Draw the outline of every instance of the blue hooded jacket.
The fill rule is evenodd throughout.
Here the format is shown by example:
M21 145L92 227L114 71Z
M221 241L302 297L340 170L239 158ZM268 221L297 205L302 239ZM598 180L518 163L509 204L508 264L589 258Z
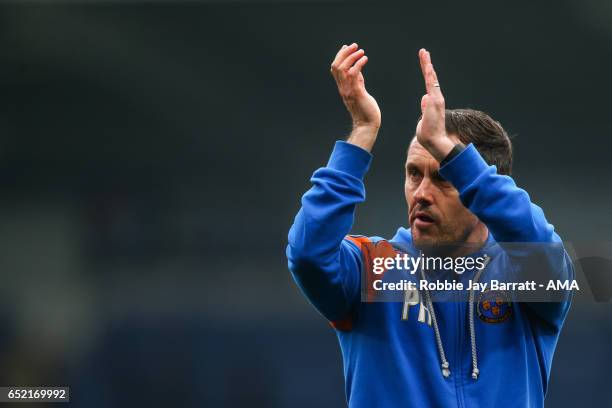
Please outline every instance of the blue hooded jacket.
M353 224L355 205L365 200L364 177L373 158L369 152L346 142L338 141L326 167L317 170L311 180L313 187L302 197L302 206L289 233L287 254L289 268L298 286L313 305L335 328L343 356L346 395L349 407L543 407L554 350L571 301L571 294L562 302L536 303L505 302L492 316L477 295L474 301L438 302L418 308L409 308L402 302L361 302L363 251L373 248L368 243L388 242L391 246L417 256L409 230L401 227L390 241L375 237L347 236ZM458 190L462 203L490 229L487 245L497 242L558 243L562 254L547 258L544 274L552 279L574 280L573 266L551 224L547 223L542 210L531 202L527 193L516 185L511 177L497 174L496 166L488 166L472 144L439 169L440 174ZM509 273L518 278L529 273L521 265L521 252L499 250L487 253L491 258L480 278L481 283ZM472 269L457 277L464 282L474 278L479 271ZM441 366L445 360L448 368L446 377ZM431 326L432 316L437 321Z

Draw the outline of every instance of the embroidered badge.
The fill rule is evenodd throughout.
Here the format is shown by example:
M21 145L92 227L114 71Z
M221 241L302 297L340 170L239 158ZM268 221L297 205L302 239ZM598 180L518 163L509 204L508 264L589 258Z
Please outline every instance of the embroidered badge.
M499 290L493 291L487 290L482 292L477 305L478 315L481 320L487 323L500 323L506 321L512 314L512 306L509 294L505 291Z

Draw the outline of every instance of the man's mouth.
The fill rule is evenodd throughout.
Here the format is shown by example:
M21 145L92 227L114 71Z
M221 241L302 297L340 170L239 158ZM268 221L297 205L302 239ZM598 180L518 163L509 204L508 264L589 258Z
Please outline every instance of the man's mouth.
M414 217L414 224L416 227L423 228L433 225L435 222L434 218L432 217L428 214L424 212L417 212Z

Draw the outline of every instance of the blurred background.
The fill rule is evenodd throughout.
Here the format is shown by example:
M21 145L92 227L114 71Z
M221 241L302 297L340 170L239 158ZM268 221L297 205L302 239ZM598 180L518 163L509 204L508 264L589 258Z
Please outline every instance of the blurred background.
M0 385L71 385L73 406L335 407L345 405L341 357L335 334L300 294L287 271L284 252L287 233L313 170L325 164L335 140L346 137L351 123L329 74L329 65L341 44L357 41L371 59L365 71L367 89L377 98L383 113L383 124L367 179L368 199L358 210L354 233L390 237L406 220L402 170L406 147L414 130L423 88L416 53L422 46L431 50L449 107L470 107L487 111L515 136L515 179L541 205L561 236L568 241L612 241L611 140L612 2L590 0L546 2L261 2L2 2L0 13ZM609 404L612 332L611 303L574 304L558 344L547 400L548 407Z

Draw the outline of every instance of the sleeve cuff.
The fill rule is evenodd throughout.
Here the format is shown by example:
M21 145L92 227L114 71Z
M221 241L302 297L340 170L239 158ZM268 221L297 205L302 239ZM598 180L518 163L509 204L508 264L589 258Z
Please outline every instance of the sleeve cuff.
M460 193L468 186L474 182L478 176L488 169L489 165L484 160L476 149L473 144L469 144L465 149L440 168L439 172L442 177L453 184L453 185Z
M347 173L362 180L368 170L372 159L371 153L357 146L344 141L337 141L328 162L327 167L330 168Z

